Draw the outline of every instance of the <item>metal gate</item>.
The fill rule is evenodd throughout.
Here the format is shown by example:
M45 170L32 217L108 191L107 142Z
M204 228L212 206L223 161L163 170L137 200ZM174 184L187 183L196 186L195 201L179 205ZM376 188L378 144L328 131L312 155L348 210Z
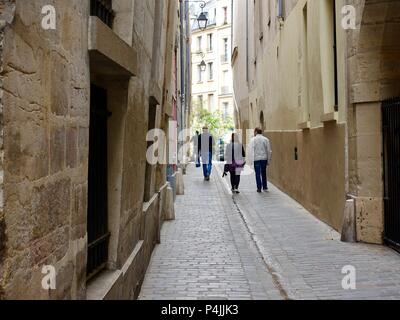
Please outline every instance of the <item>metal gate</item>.
M393 247L397 250L400 250L400 97L392 99L383 102L382 109L383 146L384 166L384 173L385 195L384 197L385 215L384 237L387 244Z
M88 194L88 219L87 223L88 237L87 279L89 279L100 271L105 268L108 258L108 245L110 233L108 231L108 217L107 176L108 172L107 157L107 120L110 114L107 109L107 90L91 84L91 107L89 147L89 171Z

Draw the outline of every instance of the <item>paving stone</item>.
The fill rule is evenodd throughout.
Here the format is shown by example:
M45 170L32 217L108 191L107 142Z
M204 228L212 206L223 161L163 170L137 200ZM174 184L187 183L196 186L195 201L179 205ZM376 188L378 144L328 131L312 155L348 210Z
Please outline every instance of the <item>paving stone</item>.
M176 220L165 223L162 230L162 242L155 250L143 284L140 299L176 300L189 298L201 300L214 299L246 300L283 299L400 299L400 256L389 248L382 246L342 243L338 233L317 219L295 201L270 184L270 192L259 194L254 191L254 176L242 176L241 194L232 196L229 190L228 181L219 177L219 171L215 169L211 182L204 182L201 176L201 171L190 166L185 177L185 195L176 198ZM341 284L344 276L341 272L345 265L353 265L357 272L357 290L343 290Z

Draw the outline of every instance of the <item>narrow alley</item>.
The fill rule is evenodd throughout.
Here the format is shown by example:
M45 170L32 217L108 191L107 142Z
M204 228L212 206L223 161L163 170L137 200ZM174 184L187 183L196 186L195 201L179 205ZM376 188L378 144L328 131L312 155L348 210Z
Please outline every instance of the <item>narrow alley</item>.
M400 256L387 247L367 244L351 244L340 242L340 235L308 212L297 203L272 185L268 193L259 194L254 191L253 175L242 176L241 194L232 197L227 182L221 178L221 165L215 169L210 183L204 182L200 170L196 170L193 165L188 167L188 173L185 177L185 195L176 200L176 221L165 223L162 232L162 242L155 250L140 295L140 299L180 300L185 299L257 299L400 299ZM356 271L356 290L343 290L342 281L345 276L342 272L344 266L354 266Z

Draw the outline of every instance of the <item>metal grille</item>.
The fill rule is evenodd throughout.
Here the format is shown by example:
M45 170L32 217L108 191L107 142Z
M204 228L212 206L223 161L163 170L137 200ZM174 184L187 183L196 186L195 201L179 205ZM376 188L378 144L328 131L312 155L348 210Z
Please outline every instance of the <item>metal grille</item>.
M107 25L111 28L112 28L115 15L114 11L112 9L112 0L91 0L91 8L90 12L91 16L96 16L100 19Z
M400 250L400 97L392 99L383 102L382 109L383 146L385 186L385 195L384 199L385 207L385 232L384 236L387 244L394 247L396 250Z
M108 258L108 245L110 233L108 231L108 210L107 169L108 165L107 160L107 120L109 116L107 109L107 91L94 85L91 85L91 116L90 123L89 152L89 174L88 197L88 219L87 223L88 235L88 247L87 278L89 279L105 268Z

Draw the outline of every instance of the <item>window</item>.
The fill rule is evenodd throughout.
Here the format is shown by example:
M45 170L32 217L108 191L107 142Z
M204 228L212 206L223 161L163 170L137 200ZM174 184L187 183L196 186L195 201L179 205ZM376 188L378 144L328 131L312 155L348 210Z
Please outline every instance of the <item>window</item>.
M223 105L223 115L224 119L228 118L229 116L229 104L228 102L224 102Z
M209 94L208 97L208 107L210 112L212 112L214 108L214 94Z
M198 36L197 39L197 51L200 52L202 51L202 36Z
M229 72L227 70L222 73L222 82L221 91L221 95L226 95L231 93L231 86L229 80Z
M311 120L309 109L309 89L310 91L308 72L309 63L308 58L308 10L307 3L303 8L303 15L302 38L302 60L301 62L303 90L302 88L301 101L302 113L301 122L306 122Z
M228 78L229 74L228 70L225 70L223 73L223 85L225 86L229 86Z
M208 63L208 80L211 81L214 79L213 64L213 62L209 62L211 63Z
M221 62L223 63L227 63L229 59L229 51L228 42L228 38L224 38L223 41L223 52L224 52L222 56L221 57Z
M88 242L87 277L88 280L101 271L106 268L108 257L108 251L110 235L108 224L108 164L107 160L109 147L107 141L107 131L108 115L107 102L108 94L106 89L91 84L91 94L90 105L91 113L89 131L89 143L88 194L87 223Z
M336 11L335 0L325 0L321 5L321 10L324 18L321 22L321 29L326 29L326 36L321 39L321 49L324 53L321 57L321 63L325 66L322 74L323 96L324 102L323 113L329 113L338 110L338 88L337 81L338 77L337 70L337 53L336 16Z
M228 24L228 9L227 7L223 7L223 10L224 20L223 24Z
M208 51L212 51L213 49L213 34L208 34L207 43L207 49Z
M198 81L199 83L203 81L203 77L201 76L203 76L203 72L200 65L197 66L198 77Z
M223 41L224 58L225 60L223 61L227 62L228 60L228 38L224 38Z
M112 9L112 1L110 0L102 0L104 1L96 0L91 0L90 3L90 15L92 16L96 16L101 20L108 26L112 29L114 19L115 17L115 13Z
M203 97L204 96L200 95L198 97L198 105L200 109L203 109Z

